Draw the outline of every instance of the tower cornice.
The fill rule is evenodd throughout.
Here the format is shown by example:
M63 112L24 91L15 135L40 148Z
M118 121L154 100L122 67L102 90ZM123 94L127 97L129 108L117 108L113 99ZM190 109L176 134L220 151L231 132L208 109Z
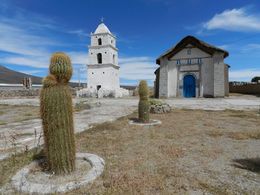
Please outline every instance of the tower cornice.
M97 49L110 47L115 50L118 51L118 48L117 48L110 44L105 44L107 45L99 45L93 46L89 45L88 48L91 49Z
M109 35L116 39L116 36L111 33L91 33L91 36L95 36L104 35Z
M106 63L108 64L87 64L88 68L100 68L109 67L113 67L117 69L121 68L120 67L120 66L110 63Z

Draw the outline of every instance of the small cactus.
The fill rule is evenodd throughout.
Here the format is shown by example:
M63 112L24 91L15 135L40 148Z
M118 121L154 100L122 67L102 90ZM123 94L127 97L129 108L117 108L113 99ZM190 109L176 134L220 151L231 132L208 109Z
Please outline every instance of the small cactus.
M49 75L43 79L43 87L41 91L40 100L40 107L44 136L45 146L44 148L47 159L47 162L50 170L56 174L61 174L68 173L72 172L75 168L75 143L74 132L73 115L72 98L68 83L72 75L72 68L70 58L66 54L59 52L52 54L50 62L49 71Z
M148 123L150 119L149 117L150 109L150 104L148 98L149 100L149 89L145 80L141 80L139 84L139 103L138 107L139 121L144 123Z

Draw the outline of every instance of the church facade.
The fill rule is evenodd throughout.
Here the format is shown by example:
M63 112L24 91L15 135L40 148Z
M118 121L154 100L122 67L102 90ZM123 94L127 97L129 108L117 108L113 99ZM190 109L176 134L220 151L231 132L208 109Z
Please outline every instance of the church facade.
M160 67L155 72L156 77L155 82L155 98L166 97L221 97L228 96L229 91L228 82L228 75L229 65L225 64L224 59L230 54L224 50L204 42L192 36L187 36L181 40L178 44L157 58L156 62Z
M116 90L120 88L119 79L118 51L116 47L116 38L110 31L106 25L102 21L98 26L94 33L91 33L91 43L89 47L89 62L87 71L88 81L88 88L91 90L95 90L99 91L101 89L112 90Z

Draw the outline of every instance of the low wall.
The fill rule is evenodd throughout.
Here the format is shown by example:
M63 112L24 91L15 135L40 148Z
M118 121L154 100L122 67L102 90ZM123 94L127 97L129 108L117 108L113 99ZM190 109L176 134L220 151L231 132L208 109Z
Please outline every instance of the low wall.
M40 92L40 89L29 89L31 90L27 89L0 89L0 98L9 97L32 97L39 96Z
M37 88L39 89L18 89L16 88L10 89L11 88L7 89L1 89L0 87L0 98L17 97L36 97L40 95L40 91L41 89ZM77 96L76 95L76 90L72 88L71 87L71 92L73 97Z
M260 83L243 83L241 84L237 83L230 83L229 85L229 89L230 93L234 93L249 94L260 94Z

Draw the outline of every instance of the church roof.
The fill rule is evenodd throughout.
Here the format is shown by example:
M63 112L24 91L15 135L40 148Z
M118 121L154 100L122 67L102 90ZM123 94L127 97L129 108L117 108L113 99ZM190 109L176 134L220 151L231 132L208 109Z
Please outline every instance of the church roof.
M106 25L102 22L103 23L100 23L94 33L94 34L107 33L112 34Z
M180 42L170 49L168 50L156 59L156 63L160 65L160 60L162 57L166 57L170 58L176 54L183 49L186 45L191 44L195 46L205 52L211 55L213 55L216 51L224 53L224 58L228 56L229 54L228 52L222 49L218 48L203 41L196 38L197 37L191 36L187 36L180 41Z

